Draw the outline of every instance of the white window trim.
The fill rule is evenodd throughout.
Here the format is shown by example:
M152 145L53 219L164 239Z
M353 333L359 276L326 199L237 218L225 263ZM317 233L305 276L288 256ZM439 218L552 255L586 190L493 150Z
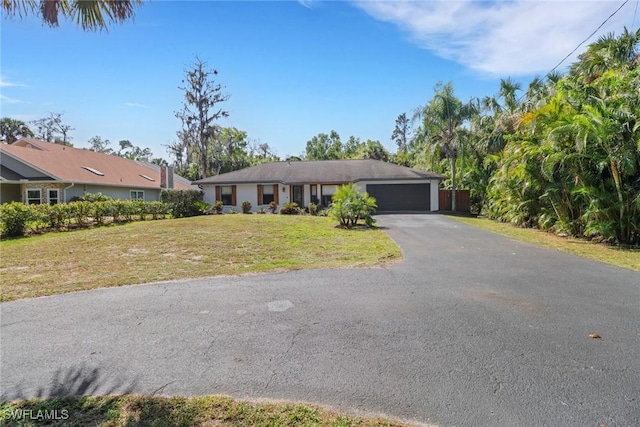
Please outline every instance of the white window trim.
M57 188L51 188L47 189L47 203L51 205L51 201L52 197L51 196L51 192L55 192L56 194L57 195L53 198L56 200L56 203L60 203L60 190Z
M145 195L143 190L130 190L130 200L137 201L144 201L145 199ZM131 197L134 192L136 193L136 198ZM137 196L141 193L142 193L142 197L141 199Z
M39 204L42 204L42 188L27 188L25 191L25 204L29 205L30 203L29 202L30 198L28 196L29 191L38 191L39 193ZM31 199L34 200L36 199Z

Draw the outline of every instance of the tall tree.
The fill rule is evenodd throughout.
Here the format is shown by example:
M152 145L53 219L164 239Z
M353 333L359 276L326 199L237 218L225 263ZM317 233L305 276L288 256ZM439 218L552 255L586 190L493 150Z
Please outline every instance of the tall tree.
M183 108L179 111L175 112L175 116L181 120L182 128L177 134L186 152L186 162L189 164L196 159L199 166L199 178L211 175L211 149L216 146L217 130L216 120L224 117L228 117L229 113L218 105L226 100L230 97L222 92L222 86L214 81L214 77L218 74L217 70L208 68L207 62L196 56L194 63L185 72L185 77L182 81L183 85L178 88L184 93Z
M338 133L333 129L329 134L321 133L313 137L306 143L305 158L308 160L331 160L343 158L343 146Z
M23 137L32 137L35 135L28 126L22 121L14 119L7 117L3 117L5 118L0 119L0 138L6 143L10 144Z
M119 143L120 148L117 153L114 153L115 155L132 160L150 162L153 155L151 151L148 147L142 148L133 144L128 140L120 140Z
M463 123L471 117L469 104L463 104L455 95L452 83L444 84L440 83L435 86L435 95L428 104L417 112L422 120L420 138L428 145L440 151L441 155L448 159L450 164L452 195L452 211L456 210L455 196L456 192L456 161L459 152L459 148L462 143L461 132Z
M48 116L31 122L36 128L36 136L39 138L48 142L53 142L65 145L71 145L70 141L71 139L69 133L76 129L64 123L62 117L64 113L57 113L51 112Z
M143 0L39 0L2 0L2 7L3 14L22 17L37 15L46 24L52 27L58 27L60 17L75 21L84 31L92 31L106 29L109 23L122 23L134 18L136 5L142 4Z
M407 117L406 113L402 113L396 118L394 131L393 132L391 138L396 144L398 148L398 152L402 152L403 154L407 150L410 137L410 131L411 121Z
M367 140L360 150L358 158L365 159L370 159L384 161L386 162L389 161L390 155L388 151L384 147L380 141Z
M108 146L112 143L107 139L103 139L97 135L93 137L88 141L90 151L98 152L108 154L113 154L113 149Z

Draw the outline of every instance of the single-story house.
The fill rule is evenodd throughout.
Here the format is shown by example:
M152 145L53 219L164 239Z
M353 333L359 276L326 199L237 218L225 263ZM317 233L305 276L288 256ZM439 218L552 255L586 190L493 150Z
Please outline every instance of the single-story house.
M377 200L378 211L438 211L438 187L444 177L437 174L375 160L326 160L324 161L289 161L266 163L240 170L209 177L193 182L203 190L205 202L212 203L221 199L227 211L232 207L240 212L242 201L250 201L253 212L262 207L267 207L272 200L279 205L293 201L303 208L311 202L324 206L329 206L332 196L340 185L353 182L362 191L366 191Z
M0 203L19 201L27 204L42 203L54 204L60 202L66 202L85 193L100 193L116 199L129 199L149 201L160 200L161 189L199 190L187 180L173 173L172 168L139 161L135 161L112 155L47 142L31 138L22 138L11 144L0 144Z

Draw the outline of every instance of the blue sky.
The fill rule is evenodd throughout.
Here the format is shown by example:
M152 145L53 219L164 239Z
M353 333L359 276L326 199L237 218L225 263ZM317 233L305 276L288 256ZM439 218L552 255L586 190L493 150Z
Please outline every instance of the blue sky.
M111 141L114 148L122 138L151 149L156 157L168 158L164 145L174 142L181 123L173 115L182 105L181 78L196 54L219 72L216 81L222 84L230 98L223 106L231 115L219 123L246 131L251 141L267 143L281 156L302 154L307 140L321 132L338 131L344 142L351 134L362 139L379 140L392 151L395 147L390 139L398 113L410 113L431 98L435 83L452 81L460 99L496 94L500 78L510 76L526 85L536 73L544 75L614 12L624 1L455 1L398 1L392 2L356 1L169 1L155 0L138 7L135 21L110 27L108 32L83 32L72 23L63 21L58 29L44 26L36 19L1 18L1 115L28 121L46 116L50 112L62 112L67 123L76 128L71 134L75 147L86 147L88 139L96 135ZM638 27L638 1L630 1L594 36Z

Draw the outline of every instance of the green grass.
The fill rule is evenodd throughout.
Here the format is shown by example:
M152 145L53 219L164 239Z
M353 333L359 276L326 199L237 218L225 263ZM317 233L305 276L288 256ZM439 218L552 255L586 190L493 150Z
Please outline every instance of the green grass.
M483 218L449 216L452 218L469 225L522 241L584 257L590 259L633 270L640 271L640 249L627 249L591 242L584 240L561 237L550 233L534 229L516 227L507 223L502 223Z
M223 396L204 396L191 398L177 397L158 397L127 395L126 396L72 397L57 399L37 399L16 401L0 404L0 425L15 426L99 426L106 427L125 426L129 427L144 426L184 426L265 426L332 426L336 427L351 426L404 426L408 425L388 420L356 417L309 405L293 403L275 403L240 401ZM32 417L39 413L57 415L65 420L44 422L40 421L31 421L23 416L20 420L12 417L18 410L31 411Z
M50 233L25 238L7 239L0 242L0 271L3 285L0 300L5 301L74 291L168 280L316 268L360 267L382 265L401 259L400 248L381 230L348 230L336 228L334 222L325 217L269 215L238 215L204 216L170 220L148 221L68 232Z

